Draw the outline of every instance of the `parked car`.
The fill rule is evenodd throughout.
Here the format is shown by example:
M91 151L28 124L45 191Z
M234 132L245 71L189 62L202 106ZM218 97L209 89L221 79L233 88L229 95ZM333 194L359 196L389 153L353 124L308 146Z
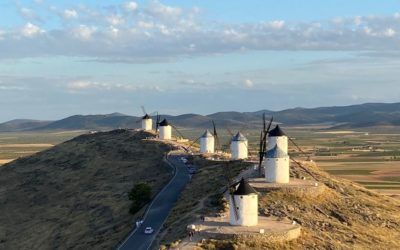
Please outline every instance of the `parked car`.
M151 227L146 227L144 231L145 234L152 234L154 231L155 230Z

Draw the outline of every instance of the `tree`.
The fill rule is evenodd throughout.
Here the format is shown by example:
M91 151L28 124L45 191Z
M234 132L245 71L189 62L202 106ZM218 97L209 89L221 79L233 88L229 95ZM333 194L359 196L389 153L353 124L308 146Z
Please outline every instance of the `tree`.
M132 202L130 209L130 213L134 214L137 212L145 205L151 200L151 195L152 191L150 186L147 183L141 182L134 185L129 194L129 198Z

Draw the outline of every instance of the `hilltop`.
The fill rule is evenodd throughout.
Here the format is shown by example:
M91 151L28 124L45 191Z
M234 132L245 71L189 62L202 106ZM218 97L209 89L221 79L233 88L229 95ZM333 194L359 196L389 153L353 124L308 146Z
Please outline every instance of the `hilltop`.
M150 133L121 130L116 130L108 132L82 135L49 149L28 157L20 158L0 168L0 237L0 249L86 249L101 248L112 249L131 229L131 221L133 216L129 214L129 206L128 193L135 183L146 180L151 186L154 193L158 192L171 177L171 169L163 163L164 154L171 149L169 145L153 141L142 140L151 135Z
M378 126L400 126L400 103L368 103L364 104L336 107L304 108L296 108L279 111L262 110L254 112L220 112L208 115L186 114L176 116L166 115L161 115L175 125L180 127L193 128L200 128L211 127L210 121L213 120L220 126L227 127L241 127L253 128L260 127L262 123L261 119L263 112L268 116L274 116L274 120L287 126L322 125L329 127L338 129L349 128L362 128ZM130 116L118 113L103 115L76 115L56 121L19 120L7 122L0 124L0 132L23 131L69 130L106 130L120 128L136 128L140 126L140 116Z
M302 234L298 239L283 243L274 243L262 241L246 241L234 239L224 240L206 239L199 243L194 249L372 249L400 249L400 243L400 201L368 190L353 182L339 178L334 177L319 169L315 163L303 162L309 172L306 172L296 165L291 166L291 177L298 177L315 178L317 182L322 183L326 186L325 192L318 196L308 196L301 192L296 192L286 189L281 189L259 193L259 214L293 220L302 226ZM223 172L226 165L199 159L197 163L201 166L198 173L182 194L182 198L172 211L160 240L165 245L174 248L180 241L186 237L185 230L186 226L199 220L200 216L214 216L222 210L225 203L223 196L219 193L226 183ZM235 171L245 168L246 164L236 164L230 167ZM208 185L209 180L213 180L213 186Z

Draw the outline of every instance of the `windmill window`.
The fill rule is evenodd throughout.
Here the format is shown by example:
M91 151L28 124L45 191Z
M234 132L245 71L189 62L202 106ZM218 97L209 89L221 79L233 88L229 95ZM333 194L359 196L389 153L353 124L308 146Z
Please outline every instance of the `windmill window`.
M243 197L244 196L240 196L241 200Z
M239 207L235 207L237 208L238 211L239 209Z

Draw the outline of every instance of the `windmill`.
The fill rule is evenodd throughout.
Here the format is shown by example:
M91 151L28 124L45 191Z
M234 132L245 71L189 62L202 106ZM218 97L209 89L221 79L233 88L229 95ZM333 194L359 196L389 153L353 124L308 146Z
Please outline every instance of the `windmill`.
M257 193L247 182L243 177L239 182L232 183L231 174L231 169L228 161L226 164L226 171L224 171L227 181L227 188L229 199L229 210L230 223L231 225L248 226L253 226L258 224L258 200Z
M201 136L197 138L187 147L183 147L186 152L190 152L190 148L197 142L200 141L200 153L214 153L216 148L217 150L219 147L219 140L215 124L215 123L212 119L213 131L212 133L207 129Z
M266 152L264 154L267 159L265 165L265 177L267 182L280 183L289 183L290 160L297 164L301 168L309 174L315 179L312 173L305 168L301 163L292 156L288 156L288 142L290 141L298 150L304 154L306 154L294 141L294 140L281 130L280 126L276 124L276 127L268 133L268 144L266 148Z
M141 106L141 107L143 114L142 118L141 119L137 121L137 123L141 122L141 129L145 131L150 131L152 130L153 122L151 116L152 116L158 112L154 112L150 114L147 113L144 107L145 106Z

